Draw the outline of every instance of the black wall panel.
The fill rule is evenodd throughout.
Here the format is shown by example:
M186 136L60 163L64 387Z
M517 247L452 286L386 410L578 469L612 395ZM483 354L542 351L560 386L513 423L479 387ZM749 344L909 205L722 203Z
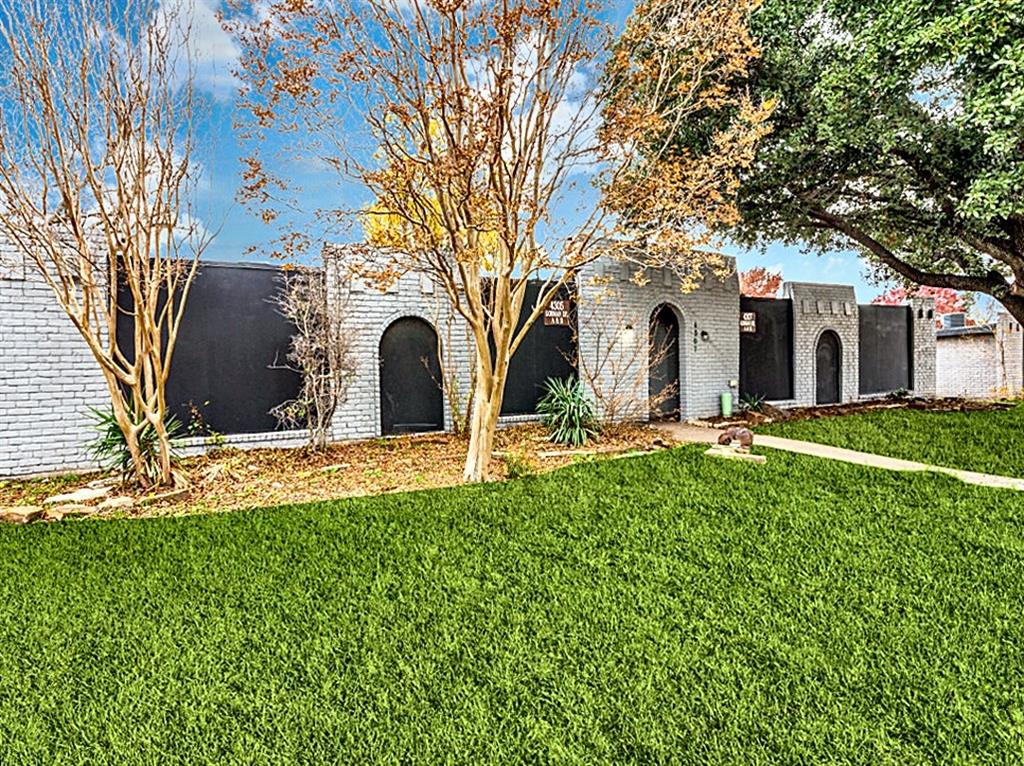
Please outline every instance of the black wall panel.
M740 332L740 393L742 397L763 398L770 401L793 399L793 312L792 301L743 296L740 302L741 311L756 314L756 332Z
M296 396L301 385L301 376L288 370L271 369L276 359L283 365L295 327L279 313L274 301L282 286L282 272L278 267L243 264L204 263L192 286L179 333L166 392L172 412L184 424L189 424L194 405L208 429L223 434L253 433L276 430L277 422L268 412L274 406ZM132 346L133 320L122 314L117 325L118 344L127 352ZM119 293L119 306L131 307L131 295L122 287Z
M900 389L909 390L912 386L912 318L910 306L861 305L859 309L859 393L866 395L890 392Z
M543 317L536 321L511 359L502 408L502 415L532 414L536 412L537 403L543 395L543 384L550 378L564 379L576 376L575 364L576 356L575 332L573 326L545 325ZM535 305L540 292L541 283L537 282L528 285L519 327ZM570 295L566 291L560 298L570 300ZM575 307L573 307L573 317L572 324L575 324Z

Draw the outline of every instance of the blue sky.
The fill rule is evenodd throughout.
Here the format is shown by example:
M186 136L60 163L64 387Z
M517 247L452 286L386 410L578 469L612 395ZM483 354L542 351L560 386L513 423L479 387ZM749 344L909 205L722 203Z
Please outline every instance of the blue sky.
M204 257L219 261L266 260L266 255L244 255L248 250L266 248L275 236L275 229L262 223L253 213L234 200L240 184L240 158L244 151L233 131L235 84L230 73L239 53L232 40L218 25L215 14L224 0L192 0L195 14L193 41L201 64L197 73L197 85L210 99L198 127L200 159L204 166L204 181L199 191L198 212L208 228L220 230ZM762 252L727 246L726 251L736 256L741 269L764 266L781 272L786 280L854 284L860 301L867 302L884 289L867 281L863 262L852 252L819 255L800 252L800 248L775 243ZM308 204L310 216L328 200L337 199L339 208L359 205L367 201L364 190L353 184L341 185L335 176L320 170L311 163L290 165L285 173L303 188L299 200L304 209ZM612 11L615 18L624 18L631 6L628 0Z

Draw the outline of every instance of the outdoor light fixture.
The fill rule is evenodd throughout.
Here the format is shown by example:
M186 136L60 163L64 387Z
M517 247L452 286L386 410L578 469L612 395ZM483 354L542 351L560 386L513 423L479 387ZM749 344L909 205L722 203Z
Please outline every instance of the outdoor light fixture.
M710 339L710 335L707 330L702 330L700 333L700 339L704 342L708 342Z

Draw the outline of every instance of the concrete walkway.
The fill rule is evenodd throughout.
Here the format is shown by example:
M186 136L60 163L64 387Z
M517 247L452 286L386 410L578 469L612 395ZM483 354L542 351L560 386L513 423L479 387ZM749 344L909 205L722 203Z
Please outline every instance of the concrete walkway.
M961 470L830 446L822 444L755 433L755 445L811 456L894 471L938 473L954 477L968 484L1024 491L1024 479ZM721 431L717 429L698 426L686 423L661 423L656 426L678 441L703 444L716 444Z

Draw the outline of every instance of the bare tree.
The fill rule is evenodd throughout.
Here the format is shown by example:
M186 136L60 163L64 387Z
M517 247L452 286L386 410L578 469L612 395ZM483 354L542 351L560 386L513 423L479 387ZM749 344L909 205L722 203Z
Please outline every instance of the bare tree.
M190 48L190 16L170 4L139 0L0 0L0 100L0 234L13 243L35 275L44 281L89 348L107 384L114 415L126 441L137 481L146 487L172 481L170 437L167 432L165 386L188 293L209 236L194 216L191 195L197 180L193 118L196 109ZM129 313L135 323L130 347L118 348L116 330L119 312ZM156 433L157 454L148 459L140 448L139 433L149 427ZM119 287L130 297L126 306L118 306Z
M605 285L588 292L586 300L580 299L577 304L577 327L586 326L588 338L594 339L584 347L580 345L578 330L576 334L577 358L572 360L576 364L579 378L593 394L600 419L606 422L624 422L646 420L652 411L678 393L678 385L669 383L653 393L650 389L651 372L661 365L672 350L667 341L656 346L649 336L649 327L632 327L633 313L621 308L612 308L618 303L616 291Z
M585 264L609 254L635 264L639 275L647 265L671 268L692 285L710 256L702 247L713 224L736 216L730 202L740 171L752 161L754 146L765 131L770 106L752 104L735 87L757 54L745 27L752 0L655 0L639 3L627 27L627 41L665 37L674 53L652 67L624 45L613 50L597 4L587 0L512 0L502 3L448 2L441 0L273 0L259 3L236 0L226 22L242 47L243 112L250 117L245 134L252 141L243 194L270 221L287 209L296 178L276 173L270 132L286 133L285 151L301 162L314 156L344 179L362 184L374 201L369 208L320 210L319 221L358 220L368 243L347 249L350 272L382 288L410 270L428 274L472 332L474 383L464 478L473 481L487 478L510 360L548 304ZM652 148L651 135L670 145L687 118L718 113L722 127L683 159ZM317 240L307 231L287 232L280 251L286 256ZM543 282L538 301L526 306L528 282ZM586 194L576 184L592 183L599 192Z
M333 418L338 406L345 401L355 369L350 340L344 329L345 305L341 300L329 300L324 273L316 269L297 267L285 272L283 286L276 299L280 312L295 325L297 332L292 336L286 364L278 366L300 373L302 380L299 396L275 406L271 412L283 426L290 428L304 428L308 429L310 446L322 450L329 443Z

